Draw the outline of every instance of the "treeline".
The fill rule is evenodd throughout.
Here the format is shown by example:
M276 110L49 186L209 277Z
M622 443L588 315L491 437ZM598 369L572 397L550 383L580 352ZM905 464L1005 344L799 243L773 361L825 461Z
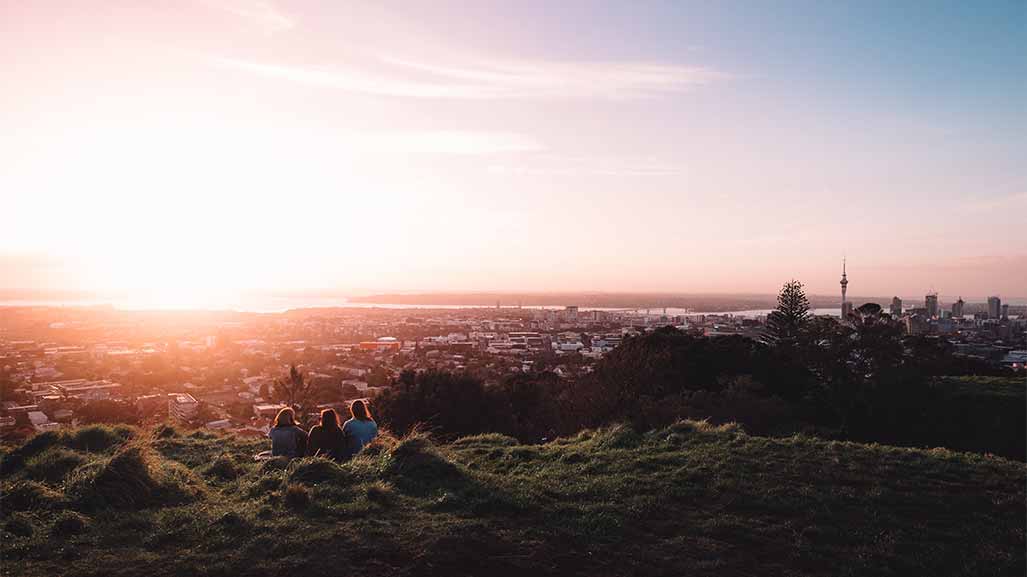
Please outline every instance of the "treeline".
M615 422L629 422L641 431L667 425L681 418L707 418L716 423L736 421L753 434L776 435L804 432L829 438L989 452L1025 461L1025 386L1007 370L952 355L951 345L943 339L904 335L899 323L875 304L859 306L845 324L833 319L812 316L800 283L792 282L783 289L777 310L770 316L765 336L760 341L738 336L709 338L690 335L669 327L627 340L598 362L594 373L570 382L550 373L514 374L491 386L464 374L438 372L406 373L376 401L383 424L402 434L419 425L445 438L487 432L501 432L525 442L536 442ZM950 376L1009 377L980 383Z

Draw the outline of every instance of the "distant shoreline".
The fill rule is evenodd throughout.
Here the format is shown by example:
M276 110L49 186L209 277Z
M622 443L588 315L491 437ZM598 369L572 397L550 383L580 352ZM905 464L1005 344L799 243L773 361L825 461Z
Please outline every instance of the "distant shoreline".
M577 306L582 312L588 310L662 313L665 309L669 316L688 314L725 314L746 315L763 314L776 307L776 295L725 295L630 293L441 293L381 294L351 297L309 294L284 295L243 293L236 299L221 299L205 302L154 302L121 294L110 298L86 296L80 298L67 294L29 298L25 294L18 298L5 298L0 292L0 308L46 307L50 308L109 309L128 311L227 311L245 313L271 314L314 309L423 309L427 310L462 309L495 309L498 304L503 310L532 309L562 309L568 306ZM825 295L809 295L811 309L838 312L840 297ZM887 309L892 298L855 296L849 299L857 306L870 301ZM1026 299L1002 299L1013 307L1022 307ZM923 305L919 299L903 299L906 308ZM967 300L967 306L984 306L983 302ZM943 309L951 304L942 300Z

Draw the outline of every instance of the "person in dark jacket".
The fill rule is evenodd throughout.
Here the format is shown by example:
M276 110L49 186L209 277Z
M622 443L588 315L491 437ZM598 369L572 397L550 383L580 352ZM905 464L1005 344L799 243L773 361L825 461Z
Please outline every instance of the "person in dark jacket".
M310 429L307 450L307 456L324 456L337 461L343 460L347 457L346 441L343 431L339 425L338 414L332 409L324 409L320 416L320 424L316 425Z
M286 407L279 411L270 430L268 435L271 440L271 456L283 456L293 458L304 456L306 452L307 438L307 433L296 425L295 414L292 408Z

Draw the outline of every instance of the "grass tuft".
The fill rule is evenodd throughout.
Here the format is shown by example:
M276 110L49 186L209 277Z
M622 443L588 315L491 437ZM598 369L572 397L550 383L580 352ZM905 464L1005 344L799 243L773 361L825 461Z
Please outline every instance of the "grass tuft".
M519 445L518 440L513 437L497 433L489 433L465 437L454 441L450 446L457 449L482 448L505 447L511 447Z
M608 449L624 449L637 447L642 441L642 436L631 427L625 424L617 424L605 429L602 429L596 432L592 439L592 443L595 448L599 450Z
M91 452L104 452L123 444L135 435L135 429L124 425L111 426L107 425L92 425L76 430L68 440L68 445L77 450Z
M284 471L288 469L291 460L289 458L279 456L263 461L260 466L260 473L265 474Z
M17 481L0 492L0 511L26 511L51 509L63 503L64 499L62 494L40 483L33 481Z
M371 502L382 507L391 507L396 504L398 497L392 485L386 482L381 481L377 481L367 485L365 490L367 499Z
M34 524L31 517L23 513L16 512L9 515L8 521L4 524L4 531L16 537L22 537L26 538L32 536L34 532Z
M121 449L110 458L78 470L79 474L70 483L69 492L73 497L77 506L85 510L129 510L164 504L176 504L190 501L203 492L203 488L189 469L180 464L160 460L146 445L131 445Z
M52 447L62 445L66 439L62 431L47 431L33 436L20 446L4 456L3 461L0 461L0 474L5 476L13 474L23 468L28 459Z
M309 506L311 502L311 497L309 489L303 485L297 484L289 484L284 493L284 502L287 507L296 510L302 510Z
M297 483L310 486L324 484L343 486L350 484L350 479L345 470L337 463L329 459L321 457L309 457L295 460L290 464L288 471L288 482Z
M153 434L154 438L165 439L181 436L179 432L173 424L163 423L162 424L156 425L153 430Z
M246 472L236 462L234 458L228 454L221 454L208 466L204 470L205 475L218 479L227 481L234 480Z
M414 434L406 437L399 441L386 456L383 473L385 477L397 479L397 485L406 490L410 489L427 488L438 485L448 485L465 477L459 467L440 454L426 435Z
M51 447L42 453L30 459L25 468L25 475L31 479L52 484L61 483L70 472L87 462L87 458L74 451L61 447Z
M85 533L89 530L90 524L88 518L74 511L63 511L58 516L51 529L51 535L60 538L65 538Z

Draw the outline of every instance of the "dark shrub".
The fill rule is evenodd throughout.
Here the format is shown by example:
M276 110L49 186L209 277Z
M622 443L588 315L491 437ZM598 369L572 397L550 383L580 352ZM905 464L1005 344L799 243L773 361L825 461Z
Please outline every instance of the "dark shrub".
M485 386L483 382L470 376L433 370L409 376L394 386L386 389L376 401L377 413L385 426L399 434L408 434L421 425L447 439L452 439L462 436L494 431L501 422L507 420L508 411L500 393Z

